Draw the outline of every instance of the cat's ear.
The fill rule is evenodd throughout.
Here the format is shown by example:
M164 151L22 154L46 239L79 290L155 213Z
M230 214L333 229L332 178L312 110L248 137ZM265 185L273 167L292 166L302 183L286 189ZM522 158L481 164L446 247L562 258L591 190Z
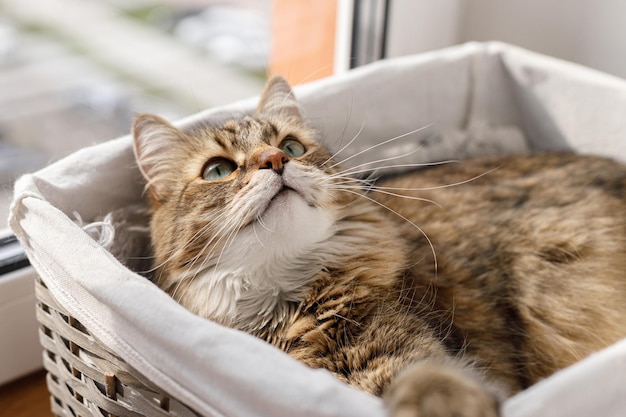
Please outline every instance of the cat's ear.
M269 117L291 117L302 121L302 114L300 106L295 97L290 86L285 79L279 76L273 76L267 83L260 97L259 103L256 110L257 115Z
M185 134L167 121L155 115L149 114L141 114L135 117L132 126L132 131L134 142L134 151L137 164L141 172L146 179L152 197L157 203L166 199L171 191L175 178L175 173L179 171L180 166L176 166L181 163L176 154L183 146Z

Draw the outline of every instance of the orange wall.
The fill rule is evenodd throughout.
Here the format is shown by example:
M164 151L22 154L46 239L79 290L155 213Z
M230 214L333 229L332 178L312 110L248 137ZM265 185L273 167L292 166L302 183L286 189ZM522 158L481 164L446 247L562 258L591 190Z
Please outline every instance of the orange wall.
M272 8L272 49L269 68L269 75L282 75L293 85L310 81L332 75L333 71L337 9L337 0L274 0Z

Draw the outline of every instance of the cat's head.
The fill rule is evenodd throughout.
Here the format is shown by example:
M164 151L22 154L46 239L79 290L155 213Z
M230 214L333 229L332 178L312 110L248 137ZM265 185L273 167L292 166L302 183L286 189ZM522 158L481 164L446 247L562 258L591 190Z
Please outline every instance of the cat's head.
M250 315L275 308L277 303L298 297L307 278L322 267L325 242L337 231L336 224L340 209L351 199L350 194L339 192L333 184L338 182L328 151L318 142L317 131L307 126L289 85L281 78L270 79L261 97L256 112L250 116L217 124L199 123L190 128L180 129L154 115L138 115L133 124L134 148L138 165L147 181L153 212L151 231L156 260L156 282L195 313L229 324L246 310Z

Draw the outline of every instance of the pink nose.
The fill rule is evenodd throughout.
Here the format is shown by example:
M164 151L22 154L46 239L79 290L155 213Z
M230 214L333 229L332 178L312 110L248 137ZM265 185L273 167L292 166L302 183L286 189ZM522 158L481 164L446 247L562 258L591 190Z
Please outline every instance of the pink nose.
M274 149L265 151L260 155L259 164L259 169L271 169L275 171L280 174L283 170L284 164L289 160L285 153L278 149Z

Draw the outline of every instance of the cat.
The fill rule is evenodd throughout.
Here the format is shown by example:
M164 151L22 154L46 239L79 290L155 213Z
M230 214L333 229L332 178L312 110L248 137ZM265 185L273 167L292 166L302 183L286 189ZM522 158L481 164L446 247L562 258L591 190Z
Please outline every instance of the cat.
M154 253L154 282L181 304L200 316L255 335L311 367L325 369L352 386L383 397L391 416L498 416L502 400L626 335L626 166L598 157L559 153L480 158L434 166L383 179L374 186L342 169L320 142L319 133L308 125L287 81L275 76L266 85L254 114L222 122L204 122L182 129L152 114L137 115L132 128L136 161L147 182L151 211L151 237Z

